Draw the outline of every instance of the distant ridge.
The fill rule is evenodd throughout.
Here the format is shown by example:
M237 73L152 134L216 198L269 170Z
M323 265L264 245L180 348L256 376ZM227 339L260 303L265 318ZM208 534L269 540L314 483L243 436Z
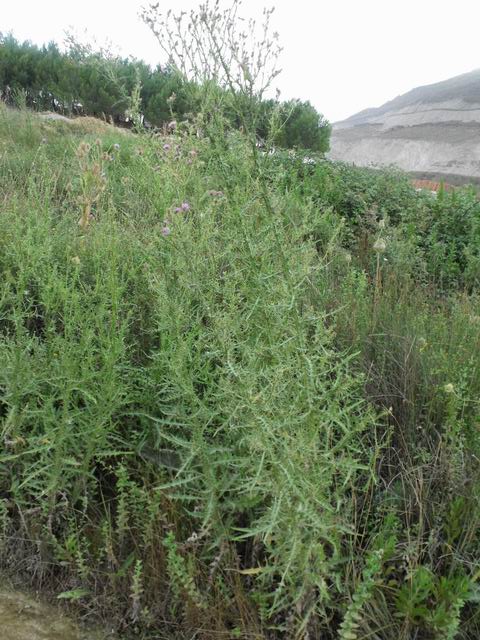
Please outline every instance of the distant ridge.
M480 68L467 73L433 84L417 87L387 102L380 107L365 109L342 121L335 123L334 127L352 126L369 123L373 121L384 122L384 116L390 112L404 111L410 106L414 112L421 105L430 110L435 108L435 105L439 105L460 99L465 103L464 111L477 111L480 107ZM451 111L459 111L459 108L452 107Z
M407 171L437 175L449 174L464 177L466 182L470 178L480 178L480 68L437 83L416 88L387 102L380 107L366 109L333 125L330 158L362 165L383 165L394 164Z

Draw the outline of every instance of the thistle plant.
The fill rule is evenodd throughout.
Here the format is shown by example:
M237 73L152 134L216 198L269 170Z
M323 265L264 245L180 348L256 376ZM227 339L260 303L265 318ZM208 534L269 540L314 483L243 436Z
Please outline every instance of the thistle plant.
M212 83L237 93L261 99L280 72L278 60L281 49L278 43L278 32L270 36L273 8L263 10L263 22L260 27L254 19L244 20L238 14L241 0L234 0L228 9L220 9L219 0L212 3L208 0L196 9L176 14L170 10L164 15L158 12L158 3L152 3L142 9L141 16L145 23L151 28L168 60L168 64L185 78L199 84Z
M201 88L203 105L207 112L221 111L228 96L228 108L233 109L245 133L249 136L253 149L254 162L258 170L257 142L256 133L260 113L259 106L267 91L271 89L275 79L281 71L279 67L279 57L282 50L278 33L271 28L271 20L274 9L264 9L262 23L258 24L255 19L243 19L239 14L240 0L234 0L228 8L222 9L218 0L212 3L208 0L196 9L175 14L170 10L163 14L158 11L158 3L151 3L142 9L141 18L150 27L167 59L168 65L185 80ZM269 138L272 141L279 123L274 111Z
M377 304L381 292L382 286L381 259L382 254L383 255L386 250L387 246L386 242L381 234L375 242L373 246L373 249L376 255L376 268L375 281L374 296L375 304ZM382 220L383 225L379 225L380 233L382 233L384 226L384 221Z
M103 155L100 149L101 142L97 141L93 147L86 142L82 142L77 149L76 154L78 160L80 172L79 179L80 194L78 198L78 202L81 208L81 216L79 220L79 225L84 232L87 229L92 219L92 207L99 199L106 188L107 180L104 165L105 161L114 157L107 154Z
M138 68L135 68L135 83L133 89L130 94L126 91L127 97L127 107L125 111L125 116L133 122L134 129L138 132L140 132L142 127L143 117L141 112L142 108L141 92L142 86L140 75Z

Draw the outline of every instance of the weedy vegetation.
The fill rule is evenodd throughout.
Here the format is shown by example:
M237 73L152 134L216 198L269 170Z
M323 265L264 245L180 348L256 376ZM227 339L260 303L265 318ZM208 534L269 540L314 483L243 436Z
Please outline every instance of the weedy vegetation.
M230 49L232 56L215 77L196 77L203 110L160 133L126 133L107 125L42 121L26 110L0 107L0 566L63 599L82 616L114 621L122 637L181 638L334 639L349 640L472 639L480 637L480 483L479 348L480 202L469 188L433 195L416 193L402 173L359 169L329 162L320 155L267 150L282 122L273 116L265 149L255 144L256 114L265 80L273 80L272 69L255 85L250 53ZM189 22L189 51L210 60L224 13L208 5ZM243 123L240 130L225 113L234 110ZM179 73L191 73L171 59Z

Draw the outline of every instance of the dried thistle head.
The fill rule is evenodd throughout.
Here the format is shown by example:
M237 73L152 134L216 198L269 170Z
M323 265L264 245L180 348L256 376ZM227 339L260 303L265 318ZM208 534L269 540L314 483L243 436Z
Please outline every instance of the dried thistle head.
M385 240L382 238L378 238L374 244L373 247L374 251L378 253L382 253L385 252L387 246Z
M76 151L76 155L79 159L83 159L87 157L90 152L91 148L90 144L89 144L84 141L82 141L78 147Z

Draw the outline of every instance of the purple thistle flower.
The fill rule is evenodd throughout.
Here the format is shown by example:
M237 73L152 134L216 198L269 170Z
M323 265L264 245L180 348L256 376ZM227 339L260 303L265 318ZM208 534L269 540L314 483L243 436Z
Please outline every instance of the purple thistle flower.
M163 149L166 151L170 150L171 146L171 145L167 143L163 145Z
M164 237L168 237L166 236L170 235L171 231L169 227L165 225L162 229L162 231L161 232Z
M181 207L177 207L174 209L175 213L180 213L182 212L182 208Z
M190 204L186 201L184 202L183 202L181 206L181 210L184 212L186 212L190 210Z

